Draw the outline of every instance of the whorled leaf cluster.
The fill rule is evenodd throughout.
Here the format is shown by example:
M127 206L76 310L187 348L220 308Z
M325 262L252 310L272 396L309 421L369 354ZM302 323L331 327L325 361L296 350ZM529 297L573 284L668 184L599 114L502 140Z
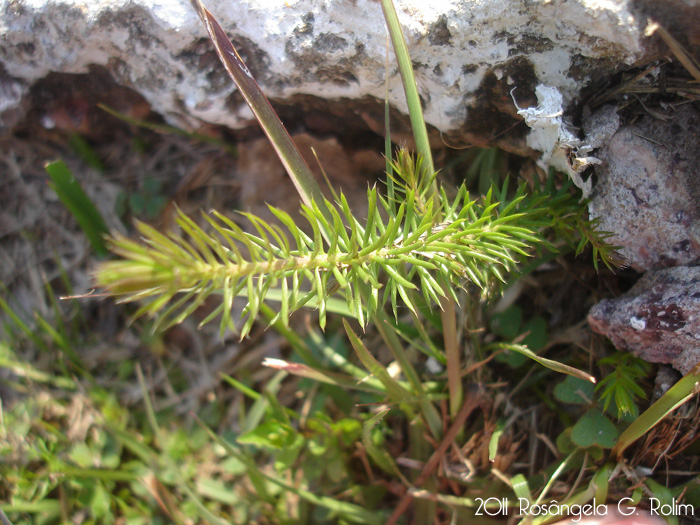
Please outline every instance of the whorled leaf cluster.
M524 184L510 199L505 199L505 188L473 200L463 185L452 198L442 189L431 195L435 174L423 171L420 160L401 150L395 161L385 197L375 187L368 190L368 218L360 223L341 193L335 204L327 200L301 210L313 233L307 236L290 215L273 207L269 208L282 225L271 224L254 215L243 213L257 232L246 232L230 219L215 211L204 215L211 231L205 231L181 212L176 220L182 234L164 234L143 223L136 223L143 240L136 241L117 234L110 239L110 248L120 259L102 263L96 270L96 285L126 301L146 301L135 314L156 316L158 326L165 327L181 322L214 293L223 296L219 306L202 321L201 325L221 316L221 329L236 328L232 313L235 296L246 295L248 302L239 319L241 337L247 335L268 293L275 288L279 304L277 318L286 324L290 314L307 304L317 306L322 328L325 324L328 300L335 292L343 294L349 309L362 324L389 301L396 315L398 301L415 311L415 292L420 290L427 304L434 304L449 293L456 298L456 289L470 282L486 292L538 245L556 249L544 238L543 230L558 223L571 230L570 214L552 215L552 205L561 210L575 202L568 192L546 190L527 195Z

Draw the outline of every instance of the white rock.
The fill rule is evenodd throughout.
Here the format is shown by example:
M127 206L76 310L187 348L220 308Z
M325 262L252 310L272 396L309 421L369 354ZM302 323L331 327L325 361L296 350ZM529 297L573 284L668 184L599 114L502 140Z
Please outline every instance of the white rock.
M645 53L639 21L627 3L604 0L535 1L505 0L397 0L397 7L413 61L417 66L417 82L425 102L425 119L443 133L463 126L474 108L487 103L502 108L505 101L489 99L494 96L481 90L488 75L516 91L516 97L532 97L532 89L541 83L562 99L554 105L564 111L589 82L601 59L619 68L637 62ZM0 0L0 109L13 106L34 82L52 72L81 73L92 63L106 67L120 84L133 88L172 123L194 125L199 120L235 128L246 125L252 117L245 107L232 110L227 104L234 89L217 61L205 59L211 48L202 41L206 36L204 27L187 0L19 0ZM285 98L295 94L314 95L328 99L384 98L385 61L387 40L380 4L373 0L207 0L206 5L242 49L250 67L269 97ZM400 79L392 56L389 74L390 100L400 109L405 107ZM559 132L546 141L538 124L530 144L551 157L555 148L550 140L561 141ZM517 109L508 105L507 112L514 119Z

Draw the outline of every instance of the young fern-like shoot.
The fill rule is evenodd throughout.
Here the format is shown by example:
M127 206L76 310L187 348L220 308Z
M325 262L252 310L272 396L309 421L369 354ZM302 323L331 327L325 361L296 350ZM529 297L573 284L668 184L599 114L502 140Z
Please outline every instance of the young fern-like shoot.
M538 245L554 249L539 232L551 224L546 195L528 196L523 185L507 203L495 201L493 191L477 200L462 186L451 199L441 190L435 200L427 189L436 175L421 169L421 161L401 150L394 164L396 174L393 191L397 202L390 202L371 187L367 193L369 209L367 220L361 223L353 214L343 194L335 204L327 200L301 209L312 233L308 236L286 212L270 207L280 224L271 224L251 214L244 214L256 232L243 231L234 221L219 213L204 214L208 232L179 211L176 221L181 234L163 234L143 223L136 224L143 241L136 241L117 234L110 239L111 250L121 259L103 263L96 269L96 285L126 301L146 301L134 315L149 314L157 319L157 327L164 328L183 321L213 293L223 296L219 306L202 321L202 325L220 316L222 333L226 328L238 329L242 337L248 334L261 306L272 289L280 301L277 318L286 324L290 315L307 304L318 308L321 328L325 326L328 298L335 292L342 294L351 313L363 324L389 302L396 316L400 302L415 312L412 290L420 290L428 304L436 304L448 292L457 300L455 289L471 282L486 293ZM234 298L244 294L249 302L237 322L232 317ZM320 232L332 232L328 242ZM363 293L369 285L371 293Z

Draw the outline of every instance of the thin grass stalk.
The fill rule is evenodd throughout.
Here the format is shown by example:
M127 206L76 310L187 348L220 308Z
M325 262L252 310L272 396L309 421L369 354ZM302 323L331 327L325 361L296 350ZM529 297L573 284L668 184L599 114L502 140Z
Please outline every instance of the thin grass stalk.
M321 369L323 368L319 360L314 356L312 351L302 337L301 337L293 330L285 326L281 320L277 319L271 326L281 335L284 337L304 363L314 368ZM268 305L262 302L260 306L260 313L270 322L278 316Z
M450 297L449 299L445 298L441 301L441 314L448 386L449 398L449 408L450 418L454 420L459 411L462 404L463 392L461 373L461 368L460 351L457 336L455 301ZM445 289L447 296L449 292Z
M417 150L422 156L429 174L435 172L426 125L423 116L422 108L410 57L398 16L392 0L381 0L382 8L397 59L400 73L409 110L409 114ZM437 197L437 186L433 182L433 195Z
M13 310L7 302L3 299L3 295L6 297L10 297L9 292L5 285L0 281L0 291L3 293L0 296L0 311L4 311L9 317L12 323L16 327L35 344L38 349L45 353L49 352L48 346L46 345L38 335L28 324L23 321L21 316Z
M153 131L160 134L168 134L180 136L192 140L214 145L233 155L237 155L237 149L233 144L224 140L202 133L192 132L181 129L175 126L167 125L140 119L132 117L126 114L122 113L107 105L98 103L96 106L110 115L134 126Z
M392 0L381 0L381 4L398 63L408 107L411 124L417 150L422 156L426 168L430 174L435 172L428 135L414 73L409 53L395 7ZM457 336L455 313L455 302L451 294L447 293L441 300L441 314L446 351L448 376L448 387L450 395L450 414L453 419L458 412L463 397L460 373L461 367ZM434 178L430 188L436 211L439 208L439 202L437 184Z
M411 458L419 461L425 464L430 458L434 446L425 439L426 428L420 420L415 423L410 428ZM424 499L412 499L413 503L413 522L417 525L432 525L435 521L437 506L435 501ZM429 492L437 492L437 486L435 476L430 475L424 482L419 485ZM420 481L421 473L415 472L413 478L416 482ZM410 487L408 492L410 495Z
M392 147L390 127L390 114L389 91L389 36L387 33L386 42L387 46L385 64L385 113L384 117L385 127L385 152L384 150L386 166L385 170L388 177L389 183L392 179L393 174L392 159ZM390 182L387 187L387 197L390 202L394 202L394 186Z

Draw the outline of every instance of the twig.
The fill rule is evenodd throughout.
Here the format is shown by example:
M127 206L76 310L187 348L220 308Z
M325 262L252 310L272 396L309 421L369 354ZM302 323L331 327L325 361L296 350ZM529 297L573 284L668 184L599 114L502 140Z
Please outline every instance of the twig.
M414 487L419 487L425 483L429 477L434 471L457 435L463 428L464 424L474 409L480 405L482 400L481 393L471 393L468 396L459 412L455 418L453 423L438 447L425 464L420 474L414 483ZM406 510L413 498L413 494L408 489L385 524L392 525L396 523Z
M687 51L668 31L655 21L648 19L648 24L645 30L645 36L652 36L656 31L676 57L693 77L700 83L700 66L695 60Z

